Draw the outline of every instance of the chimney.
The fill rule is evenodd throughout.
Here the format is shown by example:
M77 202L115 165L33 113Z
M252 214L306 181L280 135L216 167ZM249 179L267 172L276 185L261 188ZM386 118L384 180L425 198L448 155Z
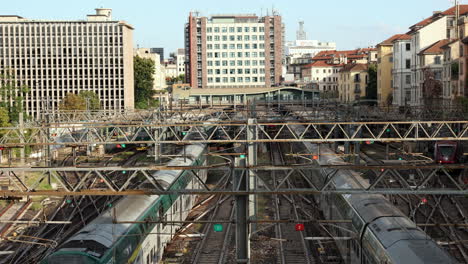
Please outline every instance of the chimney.
M433 11L433 17L438 17L436 16L442 15L442 11Z

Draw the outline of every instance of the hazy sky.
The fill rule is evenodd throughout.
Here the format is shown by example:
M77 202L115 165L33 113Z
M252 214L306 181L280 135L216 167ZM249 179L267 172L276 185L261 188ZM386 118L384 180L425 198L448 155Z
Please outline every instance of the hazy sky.
M113 8L113 18L127 21L135 27L134 38L135 45L142 47L164 47L166 55L170 52L183 47L183 28L190 11L197 11L206 16L223 13L253 13L266 15L267 9L275 8L282 15L286 28L286 40L294 40L299 20L305 20L305 28L309 39L317 39L323 41L333 41L337 43L338 49L349 49L374 45L380 42L394 34L408 32L408 27L429 16L436 10L446 10L452 5L453 1L447 0L330 0L323 1L311 0L230 0L198 0L194 1L182 0L129 0L21 0L9 1L5 0L0 11L1 14L16 15L34 19L85 19L87 14L94 13L94 8L99 7Z

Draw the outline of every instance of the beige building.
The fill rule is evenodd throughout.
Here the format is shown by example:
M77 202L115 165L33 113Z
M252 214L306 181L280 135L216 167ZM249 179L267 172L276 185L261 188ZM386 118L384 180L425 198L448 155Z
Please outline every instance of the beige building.
M133 43L133 27L125 22L112 19L111 9L97 8L96 14L88 15L86 20L62 21L28 19L18 16L0 16L0 69L7 69L13 73L19 85L26 85L30 87L30 91L24 98L24 106L27 113L36 118L44 111L57 110L60 102L67 93L78 93L82 91L94 91L99 95L103 109L113 110L134 109Z
M447 41L449 42L441 47L443 54L443 67L442 80L443 86L442 93L442 97L444 105L448 106L452 104L454 100L458 90L459 72L459 67L460 49L461 41L457 39L453 39L455 40Z
M167 87L165 77L166 79L165 73L165 69L163 65L161 65L160 59L160 55L157 53L152 52L151 49L147 48L139 48L134 50L135 56L138 56L142 58L147 58L153 60L155 63L153 79L153 89L158 91L161 90L165 89Z
M392 100L394 83L392 74L394 57L393 59L393 41L401 37L403 34L397 34L386 40L382 42L377 45L377 98L379 106L385 106L390 105Z
M348 103L356 101L366 96L366 90L368 82L368 64L356 64L352 63L344 66L340 73L338 81L339 100L344 103Z
M186 74L186 80L194 88L238 88L269 87L281 84L284 40L283 36L284 28L281 16L275 14L271 16L259 17L253 14L239 15L218 15L207 17L193 16L191 13L185 28Z

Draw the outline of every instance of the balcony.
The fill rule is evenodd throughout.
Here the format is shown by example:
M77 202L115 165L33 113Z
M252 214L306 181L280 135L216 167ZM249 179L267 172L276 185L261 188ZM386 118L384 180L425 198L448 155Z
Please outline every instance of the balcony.
M361 89L359 88L355 88L354 91L355 94L361 94Z

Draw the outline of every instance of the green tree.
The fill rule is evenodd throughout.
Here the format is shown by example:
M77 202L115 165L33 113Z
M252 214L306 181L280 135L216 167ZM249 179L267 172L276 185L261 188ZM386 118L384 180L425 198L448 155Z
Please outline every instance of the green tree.
M62 100L60 104L60 109L63 110L86 110L86 102L84 98L80 96L73 93L68 93Z
M30 90L28 86L24 85L18 85L17 86L18 82L13 75L9 73L11 71L8 69L4 69L0 74L0 96L1 100L0 103L0 107L2 107L8 111L9 120L14 122L18 122L19 117L19 113L24 111L23 103L24 97Z
M9 114L7 109L3 107L0 107L0 127L8 127L10 124L10 119Z
M85 100L86 106L87 106L87 110L98 110L101 108L100 105L100 100L98 94L92 91L80 91L78 95Z
M138 56L134 56L134 65L135 99L135 107L138 109L145 109L157 106L157 100L154 99L155 92L153 89L153 84L154 80L153 75L155 71L155 64L153 60L146 58L142 58Z
M376 100L377 98L377 66L374 64L370 64L368 68L368 83L366 89L366 99L372 100Z

